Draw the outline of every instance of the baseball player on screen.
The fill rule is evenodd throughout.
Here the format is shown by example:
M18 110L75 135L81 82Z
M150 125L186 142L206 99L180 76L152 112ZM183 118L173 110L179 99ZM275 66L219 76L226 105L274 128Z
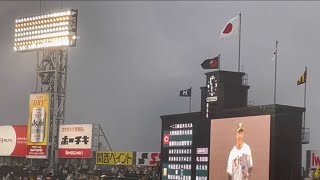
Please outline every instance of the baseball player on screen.
M243 142L244 131L242 123L239 123L238 125L236 139L236 144L232 149L229 155L228 162L227 166L228 180L247 180L250 178L253 168L253 163L251 151L250 146Z

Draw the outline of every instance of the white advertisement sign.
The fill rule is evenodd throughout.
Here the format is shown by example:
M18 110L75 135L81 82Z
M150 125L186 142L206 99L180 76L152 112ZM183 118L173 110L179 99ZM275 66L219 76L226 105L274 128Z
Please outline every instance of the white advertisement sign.
M60 125L59 132L58 157L61 158L91 158L91 150L93 137L92 134L93 127L92 124L72 124L70 125Z
M0 129L0 147L1 149L0 156L10 156L14 149L16 145L16 134L14 128L11 126L1 126Z
M0 126L0 156L20 157L25 157L26 155L27 134L27 125L10 125L6 126Z
M155 166L160 160L160 152L136 152L136 165L140 165Z

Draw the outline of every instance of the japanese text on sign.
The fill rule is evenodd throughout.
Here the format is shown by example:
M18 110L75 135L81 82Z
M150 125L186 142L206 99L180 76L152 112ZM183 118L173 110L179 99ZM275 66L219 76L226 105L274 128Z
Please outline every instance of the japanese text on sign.
M93 136L92 134L93 126L92 124L71 124L69 125L60 125L59 130L59 136L58 149L62 151L64 151L60 149L66 149L70 150L75 149L80 149L84 150L85 149L90 149L92 148Z
M97 160L96 164L104 165L102 164L109 165L114 165L118 164L125 165L132 165L133 163L133 152L97 152L96 158Z
M86 144L88 144L89 140L89 137L87 136L81 136L71 137L65 136L61 138L61 145L68 145L69 143L73 144L77 144L77 145L81 143Z
M62 132L81 132L85 131L84 127L64 127L60 130L62 130Z

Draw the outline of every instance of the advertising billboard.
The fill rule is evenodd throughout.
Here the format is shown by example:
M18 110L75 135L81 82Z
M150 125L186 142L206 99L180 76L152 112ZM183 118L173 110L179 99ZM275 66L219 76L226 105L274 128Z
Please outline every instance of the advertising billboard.
M96 153L96 164L99 165L115 165L119 164L124 165L133 165L133 160L134 156L132 155L135 153L131 152L110 152L106 151L106 152L101 151Z
M318 150L307 150L306 153L307 153L306 162L306 168L309 169L317 169L315 168L320 167L320 151Z
M61 158L91 158L91 152L93 136L92 137L93 125L91 124L72 124L68 125L60 125L59 132L58 153L58 157Z
M136 152L136 165L155 166L160 160L160 152Z
M10 125L6 126L0 126L0 156L19 157L25 157L26 155L27 134L27 125Z
M26 157L28 158L41 159L46 159L48 155L47 150L48 142L50 114L49 112L50 108L50 95L47 93L35 93L30 95L29 102L28 128L27 135L27 152Z
M235 179L250 179L269 180L269 170L270 138L270 125L271 115L263 115L259 116L252 116L232 118L217 119L211 120L210 157L209 179L226 179L230 178Z

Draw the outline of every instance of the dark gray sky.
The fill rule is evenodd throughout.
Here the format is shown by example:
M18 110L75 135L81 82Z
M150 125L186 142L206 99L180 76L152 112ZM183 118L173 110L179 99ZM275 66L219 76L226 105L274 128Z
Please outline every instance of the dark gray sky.
M186 89L191 85L193 89L192 104L192 111L200 111L200 87L205 85L205 72L200 65L204 59L214 57L221 52L222 70L237 71L237 36L223 41L218 39L224 24L242 11L242 64L249 77L249 100L254 101L256 105L273 104L274 62L271 61L275 46L275 40L279 40L278 69L278 103L296 106L303 106L303 97L304 87L295 85L297 80L303 72L305 65L309 67L307 110L306 126L311 127L311 141L309 145L304 145L303 149L320 149L320 143L317 139L320 135L316 128L319 124L317 113L320 107L316 93L320 91L320 85L316 81L320 67L319 58L320 24L318 20L320 16L320 2L211 2L207 1L201 2L165 2L140 1L121 2L109 1L89 2L63 1L63 8L79 9L78 32L80 39L76 47L69 50L69 62L66 113L66 123L101 123L115 151L160 151L161 115L183 113L188 111L188 98L178 97L179 90ZM17 53L13 51L14 33L14 18L38 14L40 10L40 1L7 2L0 1L0 81L1 85L0 104L1 124L25 124L27 120L29 93L35 90L36 77L35 73L36 53ZM50 12L60 8L61 2L57 1L49 2L42 1L42 12Z

